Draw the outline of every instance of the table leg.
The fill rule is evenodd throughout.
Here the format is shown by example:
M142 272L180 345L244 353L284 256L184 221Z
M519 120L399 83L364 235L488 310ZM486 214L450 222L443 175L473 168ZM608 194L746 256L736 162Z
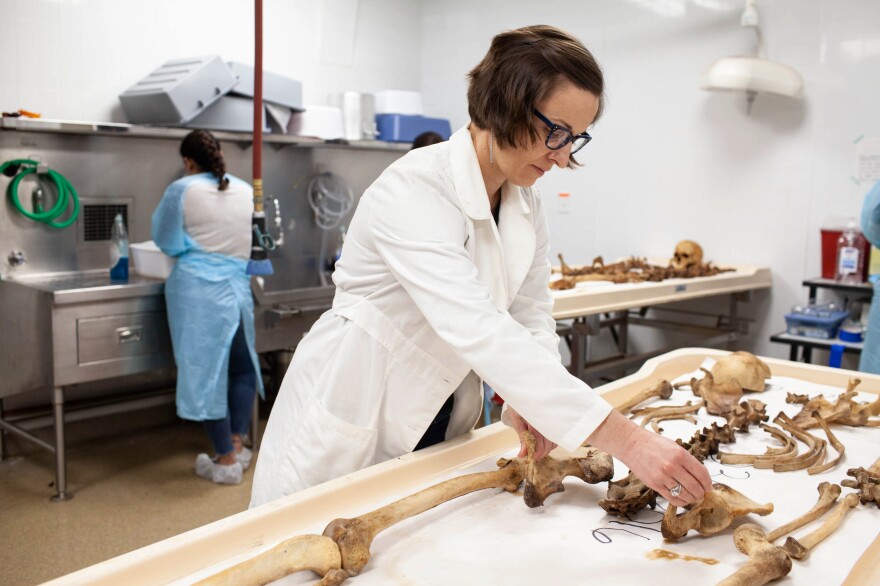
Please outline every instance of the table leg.
M4 428L0 427L0 461L4 460L7 452L6 441L6 433ZM0 398L0 420L4 419L4 411L3 398Z
M254 398L252 414L251 430L250 434L251 440L251 447L254 451L258 450L260 441L259 418L259 404L260 398L259 393L256 393Z
M57 502L71 499L74 496L67 492L66 471L66 455L64 433L64 394L63 387L55 387L53 391L53 407L55 434L55 444L54 448L56 469L56 494L50 499Z
M793 343L791 344L790 345L790 353L789 360L794 362L798 361L798 355L799 345Z
M811 363L812 361L812 347L808 346L804 346L803 354L805 363Z

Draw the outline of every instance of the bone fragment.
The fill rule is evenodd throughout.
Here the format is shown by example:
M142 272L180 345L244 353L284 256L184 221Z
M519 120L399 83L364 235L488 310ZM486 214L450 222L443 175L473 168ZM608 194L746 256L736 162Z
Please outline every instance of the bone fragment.
M731 378L721 382L715 381L713 374L701 366L700 370L704 371L704 377L695 382L692 386L692 391L704 399L708 413L715 415L723 415L734 410L744 391L737 381Z
M661 524L661 534L668 540L675 540L685 535L691 530L695 530L703 536L713 535L725 529L730 525L734 518L751 513L762 515L767 515L773 512L773 503L761 504L757 503L730 487L719 483L714 483L712 491L706 493L703 499L681 515L677 515L677 507L669 504Z
M842 498L823 522L821 526L801 539L796 539L792 537L788 537L783 547L793 559L801 560L806 558L812 549L836 530L849 511L859 504L859 496L855 493L851 493Z
M332 570L341 568L341 558L339 549L335 542L328 537L316 535L302 535L285 540L271 549L216 574L197 583L198 586L239 586L245 584L261 585L269 583L294 573L310 570L324 577Z
M785 576L791 571L792 561L783 547L774 546L759 527L753 524L742 524L734 532L734 543L739 551L749 556L749 561L732 575L718 583L718 586L758 586Z
M819 498L816 503L807 513L772 531L767 536L767 541L771 543L777 539L794 531L817 519L826 513L834 504L841 493L841 489L840 485L823 482L818 485Z
M854 480L847 479L842 481L841 485L851 488L856 488L862 504L873 502L880 508L880 458L868 469L861 468L850 469L846 472L848 476L852 476Z
M661 380L651 387L643 390L628 400L618 407L619 411L624 414L628 413L633 407L648 400L653 398L668 399L671 397L673 390L672 385L666 380Z
M631 473L617 481L609 482L606 498L600 500L598 504L609 514L614 514L620 517L632 517L646 507L655 508L658 493L648 487L638 478Z
M325 528L324 535L333 539L339 547L343 568L351 576L357 575L370 559L370 545L377 534L395 524L460 496L488 488L501 488L509 492L516 491L520 483L527 479L526 498L528 506L539 506L547 495L564 490L561 480L563 475L575 475L589 482L601 482L613 478L613 463L610 456L598 450L590 449L585 457L571 456L561 462L550 455L537 462L532 458L500 459L498 471L470 474L445 481L359 517L351 519L336 519ZM527 446L531 437L531 454L534 450L534 438L529 434L526 438Z

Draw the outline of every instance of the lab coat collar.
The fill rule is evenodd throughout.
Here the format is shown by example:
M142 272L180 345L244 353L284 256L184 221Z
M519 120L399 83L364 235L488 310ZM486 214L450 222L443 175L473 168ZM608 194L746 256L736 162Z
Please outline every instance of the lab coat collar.
M450 137L450 156L456 193L458 198L465 213L474 220L487 220L492 218L487 190L484 183L477 156L468 127L464 126ZM530 214L530 208L522 188L506 182L502 187L502 200L506 206L514 203L521 214Z

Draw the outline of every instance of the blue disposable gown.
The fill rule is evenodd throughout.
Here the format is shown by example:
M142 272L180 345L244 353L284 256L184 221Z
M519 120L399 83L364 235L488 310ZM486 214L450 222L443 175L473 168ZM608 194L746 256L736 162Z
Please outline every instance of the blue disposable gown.
M874 282L874 297L869 314L867 332L860 360L859 371L880 374L880 280ZM868 241L875 246L880 247L880 181L868 193L865 198L862 210L861 223L861 229Z
M166 305L176 364L178 368L176 402L179 418L198 421L223 419L228 413L228 368L231 343L240 323L243 328L257 377L258 392L263 395L259 364L255 349L254 312L249 277L246 273L247 261L227 255L203 251L184 228L183 201L188 187L199 181L217 181L207 173L187 176L174 182L168 187L152 217L152 238L163 252L178 259L165 285ZM232 181L242 181L234 177L227 176Z

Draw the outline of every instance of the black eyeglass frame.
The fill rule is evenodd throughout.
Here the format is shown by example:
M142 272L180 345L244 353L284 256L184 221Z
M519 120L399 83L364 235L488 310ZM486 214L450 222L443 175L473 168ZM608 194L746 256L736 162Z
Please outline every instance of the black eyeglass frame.
M592 136L586 132L575 135L567 128L554 123L536 109L533 109L533 113L550 129L545 140L545 146L551 150L558 150L565 147L568 144L578 139L584 139L583 143L572 149L571 153L572 155L579 151L592 140ZM555 147L550 145L550 141L554 133L561 131L568 136L562 142L562 143Z

